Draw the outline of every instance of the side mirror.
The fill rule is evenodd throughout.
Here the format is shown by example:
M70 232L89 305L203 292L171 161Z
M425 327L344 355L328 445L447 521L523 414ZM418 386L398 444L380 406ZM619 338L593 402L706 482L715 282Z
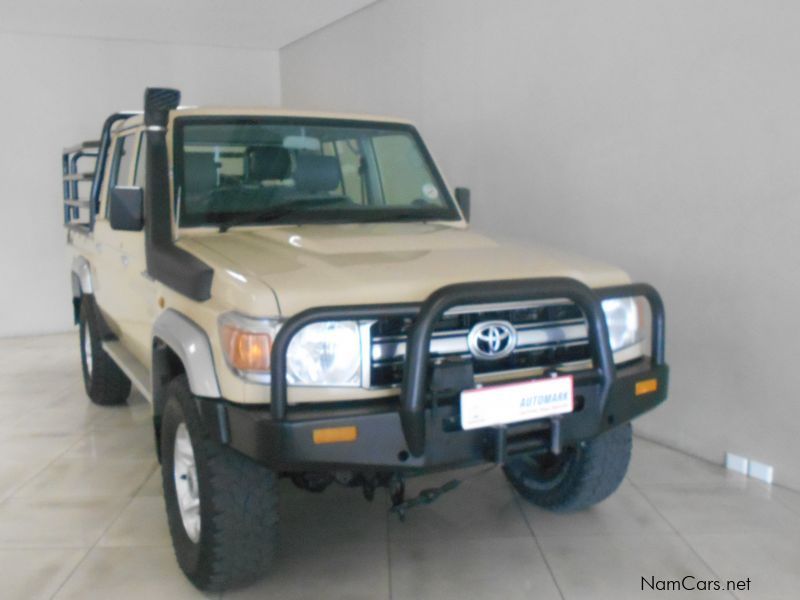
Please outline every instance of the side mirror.
M110 195L110 206L109 215L111 228L114 230L127 231L141 231L144 225L143 204L143 191L141 187L127 187L119 186L112 189Z
M460 187L455 188L455 193L456 201L466 221L470 222L470 188Z

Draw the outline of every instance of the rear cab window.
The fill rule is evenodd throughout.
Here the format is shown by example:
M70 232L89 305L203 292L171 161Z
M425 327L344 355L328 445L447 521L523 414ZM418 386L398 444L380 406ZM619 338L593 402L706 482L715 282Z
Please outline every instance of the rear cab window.
M128 186L132 185L132 168L135 155L137 141L139 137L139 133L137 132L118 137L114 145L111 167L109 174L109 178L108 195L111 191L114 187L121 186ZM106 204L104 212L107 219L110 205L106 198Z

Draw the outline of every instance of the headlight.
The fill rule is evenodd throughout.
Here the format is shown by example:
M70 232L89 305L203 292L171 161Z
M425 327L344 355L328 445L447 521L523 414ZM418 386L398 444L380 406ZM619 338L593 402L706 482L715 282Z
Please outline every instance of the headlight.
M287 353L287 379L290 384L320 386L361 386L361 352L359 323L352 321L331 321L311 324L303 328L292 338ZM227 363L237 374L247 379L263 383L271 382L271 358L272 345L281 324L277 319L255 319L235 313L226 313L218 320L223 351Z
M357 386L361 384L361 355L359 327L356 321L330 321L315 323L304 327L291 341L287 355L288 377L291 384L308 385Z
M641 341L639 329L639 312L636 303L633 298L613 298L602 301L602 307L604 312L609 333L609 339L612 351L617 351Z

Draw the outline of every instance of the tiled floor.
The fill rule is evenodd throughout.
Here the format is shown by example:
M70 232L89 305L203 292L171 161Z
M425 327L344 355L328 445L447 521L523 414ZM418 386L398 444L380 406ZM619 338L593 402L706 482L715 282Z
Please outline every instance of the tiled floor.
M369 505L355 490L335 489L314 496L286 484L281 488L282 548L272 574L255 587L233 594L232 598L331 599L562 598L571 599L675 597L688 598L735 597L727 593L687 592L671 594L641 590L641 578L674 579L690 575L703 579L751 578L751 592L737 592L737 598L800 598L800 494L726 473L723 469L637 438L628 479L612 499L583 514L558 516L527 506L512 492L498 469L476 476L431 506L412 510L404 524L387 514L385 495ZM174 561L165 523L157 465L153 455L148 404L135 394L127 407L101 409L90 404L83 394L75 334L25 339L0 340L0 595L3 599L64 598L185 598L202 597L183 578ZM447 474L409 482L411 492L445 480Z

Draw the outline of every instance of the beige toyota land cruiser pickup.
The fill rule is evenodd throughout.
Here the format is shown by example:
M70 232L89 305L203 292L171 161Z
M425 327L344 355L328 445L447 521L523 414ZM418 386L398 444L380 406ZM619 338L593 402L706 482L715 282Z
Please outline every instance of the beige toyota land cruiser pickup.
M484 463L498 464L524 500L553 510L578 511L607 498L623 480L631 452L631 420L666 399L668 372L664 359L664 310L658 293L647 284L632 284L621 270L532 245L501 244L469 229L469 191L449 188L415 128L403 120L265 109L180 108L177 90L149 88L142 113L115 113L106 120L100 139L63 151L64 215L72 261L72 293L87 394L98 405L124 404L133 385L152 402L156 447L161 463L167 517L179 566L200 590L222 590L247 584L266 572L276 547L278 477L289 477L301 488L319 492L331 483L362 487L367 498L385 486L399 515L455 486L451 483L405 500L403 478L420 473Z

